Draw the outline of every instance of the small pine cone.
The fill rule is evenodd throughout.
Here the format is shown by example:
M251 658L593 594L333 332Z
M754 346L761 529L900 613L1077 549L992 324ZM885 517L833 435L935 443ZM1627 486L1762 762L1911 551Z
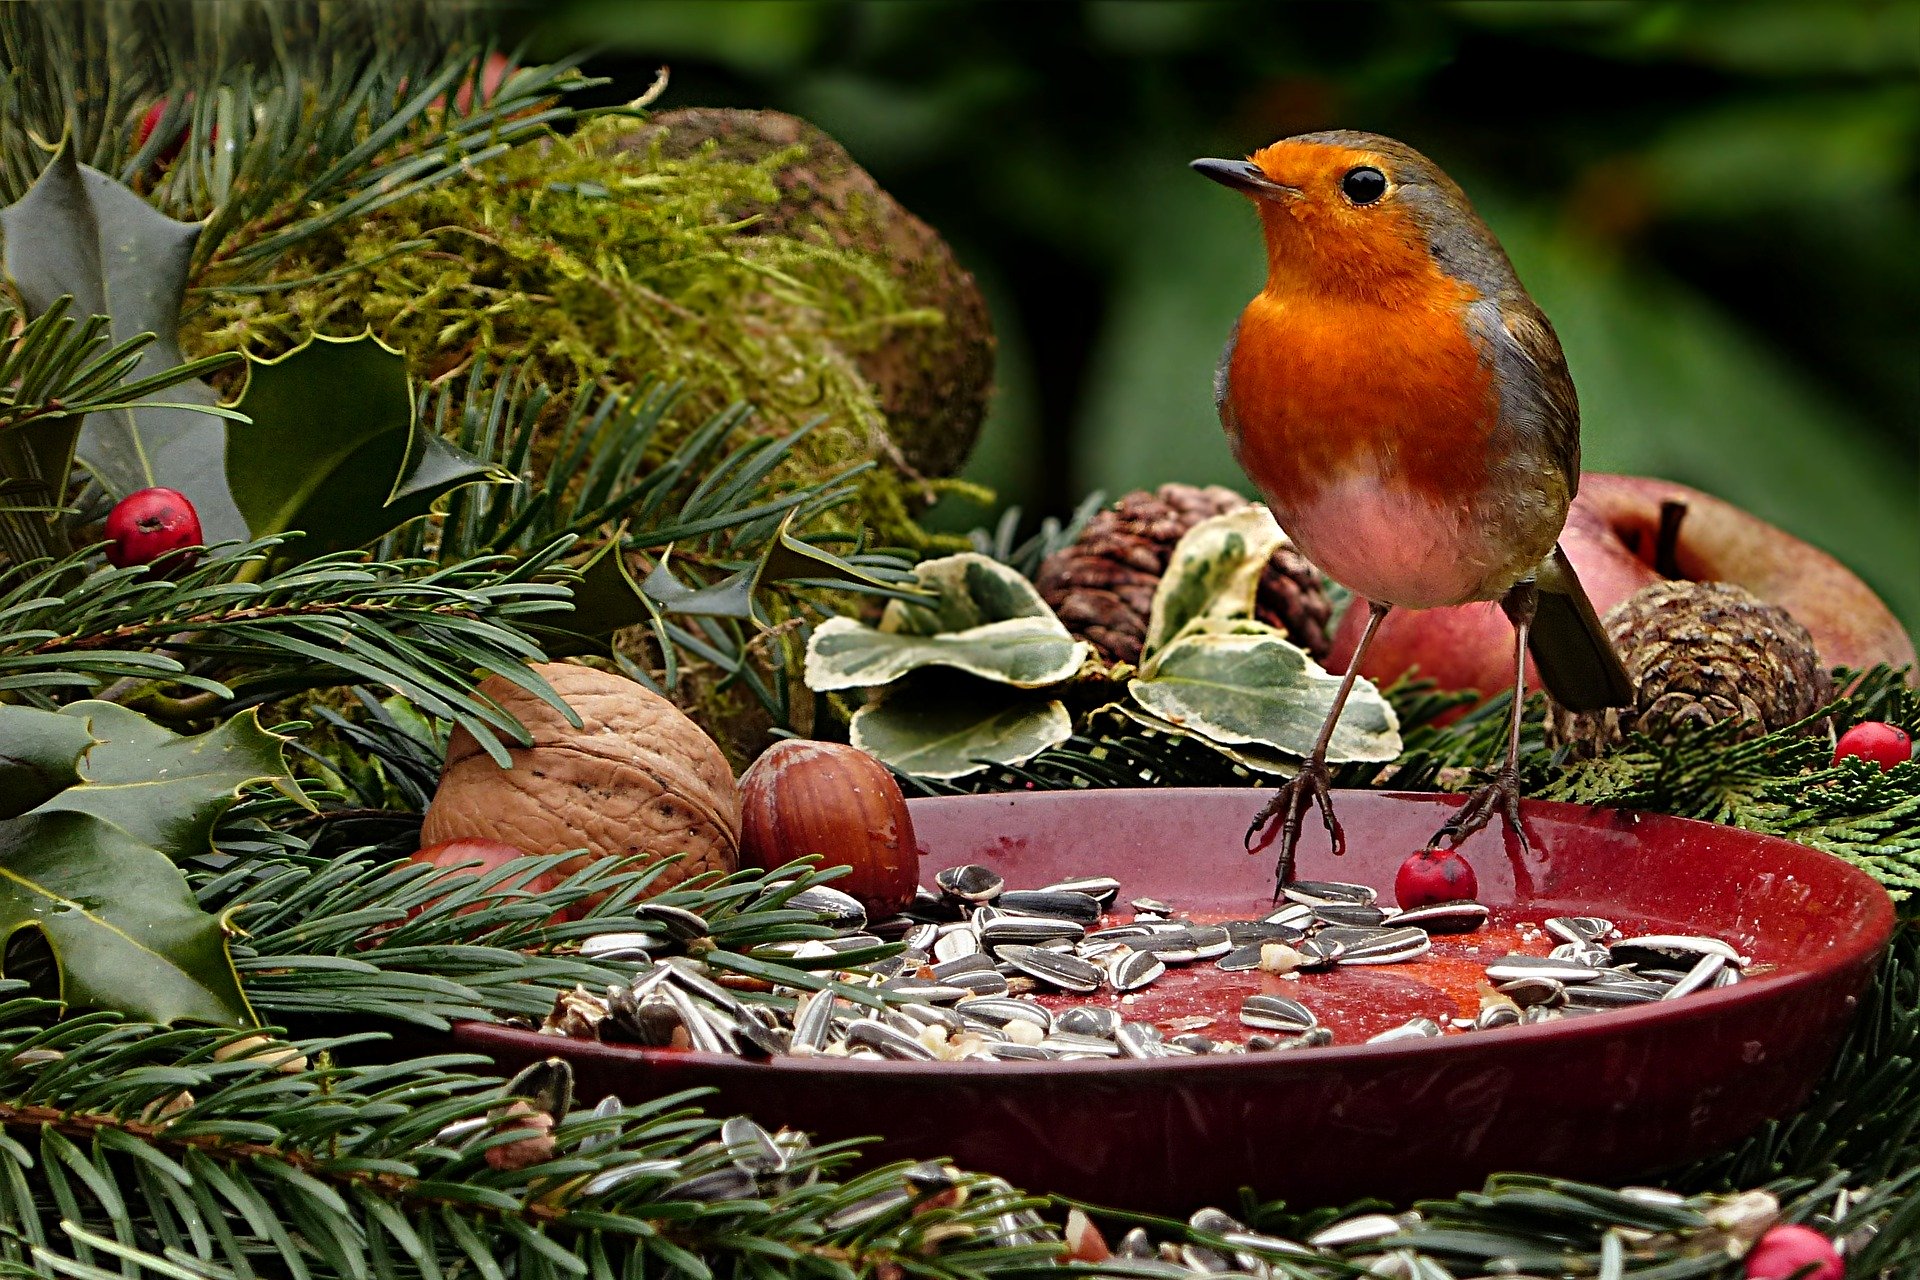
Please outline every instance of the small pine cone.
M1039 592L1075 636L1092 644L1103 661L1138 663L1149 620L1152 597L1181 537L1198 522L1248 506L1247 499L1225 487L1165 484L1156 491L1133 491L1093 517L1077 541L1047 557L1036 579ZM1331 607L1316 570L1288 543L1277 551L1263 573L1256 599L1256 617L1279 629L1318 660L1328 651Z
M1756 737L1808 717L1832 696L1831 680L1806 629L1786 611L1732 584L1675 580L1647 585L1609 611L1603 623L1637 689L1635 706L1577 715L1556 707L1548 724L1550 740L1572 746L1577 757L1602 755L1634 731L1667 742L1688 726L1735 720L1742 722L1741 738Z

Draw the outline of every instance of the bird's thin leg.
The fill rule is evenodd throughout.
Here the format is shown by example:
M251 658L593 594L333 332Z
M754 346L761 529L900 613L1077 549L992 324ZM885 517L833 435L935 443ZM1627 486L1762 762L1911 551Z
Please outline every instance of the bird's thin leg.
M1529 845L1519 811L1519 745L1525 702L1525 667L1528 638L1537 603L1537 590L1532 582L1524 582L1511 589L1501 604L1515 627L1515 679L1505 760L1492 782L1480 787L1430 841L1430 848L1446 839L1453 848L1488 824L1496 810L1503 815L1524 851Z
M1250 825L1244 840L1249 853L1259 853L1275 840L1272 831L1255 841L1276 815L1283 817L1279 833L1281 847L1276 868L1276 895L1292 878L1296 848L1305 814L1317 801L1335 854L1344 854L1344 833L1334 814L1330 794L1330 777L1324 760L1332 737L1364 656L1390 606L1368 600L1369 618L1309 757L1298 774L1281 786Z

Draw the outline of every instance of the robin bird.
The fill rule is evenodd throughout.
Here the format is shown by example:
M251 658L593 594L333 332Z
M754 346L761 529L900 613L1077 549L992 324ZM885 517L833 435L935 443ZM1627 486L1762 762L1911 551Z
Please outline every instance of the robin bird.
M1193 169L1254 199L1264 233L1268 279L1236 323L1215 376L1216 406L1237 458L1302 554L1368 606L1368 623L1307 762L1256 818L1246 837L1253 853L1275 838L1255 839L1279 816L1278 883L1288 882L1304 815L1317 803L1337 854L1345 838L1333 813L1324 756L1365 651L1388 611L1497 600L1516 629L1515 696L1504 765L1433 837L1456 845L1500 813L1523 843L1517 762L1526 654L1554 699L1576 712L1627 704L1634 690L1557 541L1580 477L1577 398L1557 337L1462 190L1426 157L1392 138L1337 130L1282 139L1244 160L1196 159Z

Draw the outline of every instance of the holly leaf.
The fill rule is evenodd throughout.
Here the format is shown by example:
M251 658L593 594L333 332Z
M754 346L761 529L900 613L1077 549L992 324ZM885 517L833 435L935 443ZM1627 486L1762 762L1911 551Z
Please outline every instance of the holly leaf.
M947 779L963 776L990 765L1020 764L1068 740L1072 732L1071 718L1064 704L967 679L917 683L855 713L850 724L850 742L899 771L923 777Z
M251 708L199 736L180 736L115 703L90 700L71 704L59 714L81 723L93 742L77 765L79 784L61 791L40 806L38 812L86 812L112 823L138 840L178 860L209 851L213 825L248 784L287 777L282 739L261 727Z
M1266 506L1254 504L1194 524L1177 543L1153 596L1142 657L1149 659L1196 619L1251 618L1260 578L1275 551L1287 541Z
M84 721L60 712L0 704L0 819L16 817L30 811L64 789L80 782L79 760L94 741Z
M347 340L317 335L281 357L266 360L249 355L246 388L235 406L253 425L232 431L226 451L225 476L251 536L258 538L299 529L307 535L293 547L302 559L364 545L406 522L427 515L434 501L457 487L478 482L510 482L512 476L440 439L430 425L419 423L404 356L367 333Z
M1074 676L1092 651L1071 635L1026 579L1012 568L983 555L965 553L920 563L913 572L925 600L890 602L878 629L847 618L828 619L810 637L803 675L808 688L818 692L885 685L923 667L947 668L1018 688L1040 688Z
M70 295L76 316L107 315L116 344L148 332L157 336L142 352L131 379L140 380L184 364L176 331L193 251L203 224L170 220L113 178L80 163L69 135L24 197L0 211L4 266L31 315L39 316ZM153 394L147 403L87 415L79 434L78 458L116 496L160 483L180 490L193 502L209 542L246 537L247 527L227 485L223 461L227 430L212 389L195 380Z
M1144 665L1140 676L1128 682L1128 695L1139 707L1181 728L1228 746L1263 745L1303 759L1309 753L1341 682L1275 629L1254 621L1196 619L1183 628L1179 637ZM1328 748L1329 761L1390 761L1402 750L1397 718L1390 704L1369 681L1355 682Z
M0 935L8 939L21 929L41 932L57 963L60 999L75 1007L106 1008L165 1025L182 1019L221 1025L256 1025L229 956L222 921L200 909L179 870L161 852L95 813L41 811L0 823Z

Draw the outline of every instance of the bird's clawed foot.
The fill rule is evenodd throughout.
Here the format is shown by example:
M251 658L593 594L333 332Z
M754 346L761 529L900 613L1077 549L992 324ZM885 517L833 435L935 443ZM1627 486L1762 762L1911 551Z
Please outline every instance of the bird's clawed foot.
M1488 825L1496 812L1502 816L1524 851L1530 848L1519 807L1520 784L1517 770L1503 767L1492 781L1474 791L1466 803L1429 840L1429 848L1439 848L1444 841L1449 848L1456 848L1470 836Z
M1276 868L1276 901L1281 890L1293 877L1295 853L1305 815L1314 804L1318 803L1335 855L1344 854L1344 833L1333 811L1330 792L1330 775L1324 763L1310 760L1298 774L1280 787L1248 828L1244 842L1249 853L1258 853L1273 842L1276 834L1266 830L1277 815L1281 818L1278 834L1281 846Z

